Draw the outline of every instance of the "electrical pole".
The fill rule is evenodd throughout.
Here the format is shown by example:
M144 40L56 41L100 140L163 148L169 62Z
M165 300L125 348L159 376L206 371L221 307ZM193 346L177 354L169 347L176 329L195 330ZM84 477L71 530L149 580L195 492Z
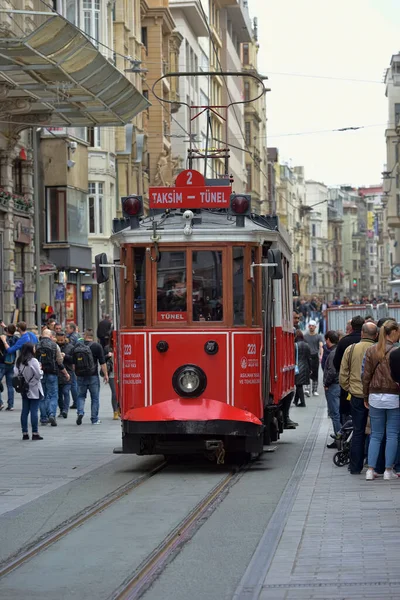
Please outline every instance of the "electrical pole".
M34 240L35 252L36 274L36 324L40 333L41 325L41 309L40 286L40 220L40 196L39 173L39 157L40 135L40 130L33 126L32 130L33 150L33 196L34 218Z

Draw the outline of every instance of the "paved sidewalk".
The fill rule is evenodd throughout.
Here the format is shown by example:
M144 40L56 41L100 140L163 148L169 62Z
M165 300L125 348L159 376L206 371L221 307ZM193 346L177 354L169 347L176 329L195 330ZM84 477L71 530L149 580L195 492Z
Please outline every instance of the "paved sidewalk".
M400 480L385 481L381 478L371 482L365 481L365 475L351 476L346 467L337 468L332 461L334 450L326 449L327 437L330 427L330 420L324 418L307 468L298 488L296 498L260 594L260 600L310 600L351 599L398 600L400 596Z
M90 398L87 398L85 405L85 416L81 426L76 426L76 411L70 409L68 419L59 418L57 427L40 426L39 431L45 440L35 442L22 440L20 423L21 397L16 393L15 411L9 412L4 410L0 412L0 515L22 506L62 486L115 459L112 449L121 445L121 436L120 421L112 421L111 395L109 387L101 382L100 413L101 424L93 427L90 422ZM5 392L3 399L7 397Z

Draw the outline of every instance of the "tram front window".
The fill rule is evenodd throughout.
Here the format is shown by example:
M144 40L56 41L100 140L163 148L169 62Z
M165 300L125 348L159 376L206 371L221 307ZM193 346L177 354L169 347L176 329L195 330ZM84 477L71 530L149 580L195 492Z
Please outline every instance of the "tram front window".
M169 321L174 320L170 317L175 313L180 313L175 320L187 320L186 262L186 256L185 252L175 252L163 251L159 262L157 266L157 309L159 321Z
M222 251L193 251L192 255L193 291L193 321L223 321L223 296L222 273Z

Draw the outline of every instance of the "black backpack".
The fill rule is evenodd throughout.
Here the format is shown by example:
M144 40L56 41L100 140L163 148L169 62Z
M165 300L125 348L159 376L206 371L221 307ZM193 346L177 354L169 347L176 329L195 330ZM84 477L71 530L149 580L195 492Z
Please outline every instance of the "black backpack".
M58 367L56 359L57 353L57 347L55 342L53 342L48 338L43 338L38 345L36 353L36 357L41 363L44 374L58 374Z
M75 366L75 372L77 376L81 377L92 376L95 372L96 367L94 359L92 352L90 348L90 344L86 344L80 341L78 341L74 348L73 353L73 362Z
M27 394L29 390L29 383L25 378L23 374L25 367L24 367L21 372L18 368L18 375L12 377L12 384L14 389L17 393L24 394L22 393ZM34 375L33 375L29 381L33 379Z

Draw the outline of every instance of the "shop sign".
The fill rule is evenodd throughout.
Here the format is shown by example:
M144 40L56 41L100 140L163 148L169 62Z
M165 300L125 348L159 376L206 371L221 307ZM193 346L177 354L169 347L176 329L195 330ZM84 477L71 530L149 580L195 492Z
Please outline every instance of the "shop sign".
M20 280L14 280L14 286L15 284L14 293L14 298L16 299L23 298L24 294L24 281L19 279Z
M22 244L29 244L31 241L31 222L29 218L14 216L14 223L15 227L14 234L14 242Z
M55 291L55 300L62 301L66 300L65 299L65 288L62 284L58 285Z
M92 286L88 285L85 285L84 288L85 288L83 292L83 299L86 300L91 300L93 296L92 295Z

